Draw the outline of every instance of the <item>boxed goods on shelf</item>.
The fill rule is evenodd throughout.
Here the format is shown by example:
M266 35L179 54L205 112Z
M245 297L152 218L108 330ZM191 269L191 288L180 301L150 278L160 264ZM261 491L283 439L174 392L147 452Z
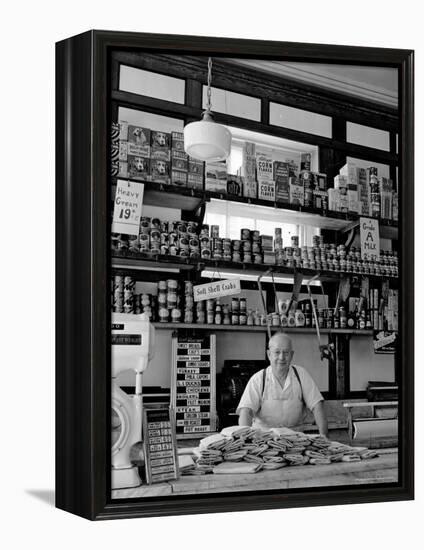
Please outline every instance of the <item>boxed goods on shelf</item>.
M219 193L227 193L227 168L225 162L207 162L205 169L205 191L209 191Z
M289 203L290 201L289 171L289 164L286 162L275 161L274 164L275 195L276 202Z

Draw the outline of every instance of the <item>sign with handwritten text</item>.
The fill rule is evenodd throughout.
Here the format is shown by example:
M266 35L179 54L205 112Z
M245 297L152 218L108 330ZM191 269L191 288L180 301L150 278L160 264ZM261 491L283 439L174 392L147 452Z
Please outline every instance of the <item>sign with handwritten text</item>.
M360 230L361 252L361 260L369 260L380 261L380 247L379 224L377 219L364 217L360 217Z
M139 231L144 189L144 184L132 181L118 180L115 195L112 228L112 233L116 233L139 236Z
M199 285L193 287L194 295L194 301L196 302L209 299L212 299L235 294L239 294L241 291L240 279L231 279L225 280L217 281L210 283Z

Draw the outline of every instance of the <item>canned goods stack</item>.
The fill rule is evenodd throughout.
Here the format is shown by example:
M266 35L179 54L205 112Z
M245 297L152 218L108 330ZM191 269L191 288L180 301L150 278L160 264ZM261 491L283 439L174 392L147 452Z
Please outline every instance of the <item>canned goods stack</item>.
M159 322L171 322L175 323L181 321L181 310L180 305L181 301L181 297L178 291L178 281L176 280L170 279L166 281L163 280L158 282L158 306Z
M194 307L193 288L193 283L190 281L185 281L184 284L184 323L189 324L193 323L194 321L193 311Z
M112 306L113 312L118 313L124 313L124 277L121 275L115 275L113 278L112 287L112 291L113 299Z

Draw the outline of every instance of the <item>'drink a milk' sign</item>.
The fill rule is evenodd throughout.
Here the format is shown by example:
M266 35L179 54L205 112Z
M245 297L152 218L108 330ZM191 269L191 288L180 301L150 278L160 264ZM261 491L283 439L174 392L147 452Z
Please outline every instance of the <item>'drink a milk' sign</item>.
M237 294L241 293L240 279L232 279L228 280L223 280L205 284L199 285L193 287L194 295L194 301L196 302L204 300L217 298L230 295Z
M364 260L370 260L379 261L380 257L380 248L379 227L378 220L371 218L360 217L360 229L361 251L361 258Z

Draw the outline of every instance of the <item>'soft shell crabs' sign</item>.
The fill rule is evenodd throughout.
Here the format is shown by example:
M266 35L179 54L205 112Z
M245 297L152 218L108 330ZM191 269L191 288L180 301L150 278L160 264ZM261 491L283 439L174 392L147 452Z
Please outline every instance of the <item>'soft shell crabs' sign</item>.
M241 291L240 279L231 279L227 280L223 280L200 285L195 286L193 287L194 295L194 301L196 302L204 300L217 298L230 295L239 294Z

